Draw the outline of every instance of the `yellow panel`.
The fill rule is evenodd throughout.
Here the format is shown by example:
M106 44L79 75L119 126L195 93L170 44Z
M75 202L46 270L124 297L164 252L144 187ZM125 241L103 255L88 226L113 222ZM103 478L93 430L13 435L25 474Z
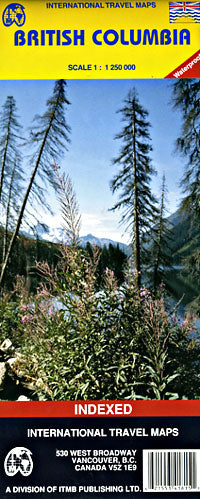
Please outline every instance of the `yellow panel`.
M174 22L169 22L169 2L165 0L150 2L123 1L119 2L84 2L50 2L38 0L22 0L26 18L24 24L17 26L16 21L9 25L7 13L8 2L2 1L0 8L0 44L1 48L0 63L0 79L61 78L160 78L165 76L199 50L200 46L200 34L199 23L188 17L181 17ZM182 30L186 30L182 42L181 37ZM35 38L30 34L34 30ZM83 38L77 40L77 34ZM141 43L134 44L141 38Z

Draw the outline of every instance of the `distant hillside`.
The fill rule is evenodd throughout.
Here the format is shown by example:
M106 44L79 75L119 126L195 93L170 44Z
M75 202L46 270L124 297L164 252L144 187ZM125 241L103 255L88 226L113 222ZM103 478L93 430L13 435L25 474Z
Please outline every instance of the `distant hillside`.
M183 258L188 255L196 249L200 247L200 235L199 228L197 223L191 223L191 217L187 216L183 214L178 210L168 218L172 226L172 233L173 239L171 243L172 253L172 259L174 264L181 264Z
M170 245L172 250L172 264L181 264L183 258L192 252L195 248L200 247L200 232L196 224L191 225L191 217L185 215L178 210L168 217L169 222L172 230L172 241ZM35 234L23 233L25 236L35 238L37 233L39 240L47 241L54 243L65 242L65 231L61 228L51 228L47 226L44 227L39 224L35 228ZM96 245L103 249L104 245L108 248L111 243L115 248L118 244L121 250L128 256L131 254L130 246L120 242L107 238L99 238L90 233L80 237L80 241L83 248L88 242L92 245Z
M16 241L13 252L13 257L8 267L6 275L6 283L7 289L12 289L17 275L24 276L26 289L30 291L35 291L41 281L42 277L37 271L36 262L47 262L50 268L60 268L60 247L59 243L63 238L56 242L45 240L45 234L42 233L43 238L35 233L35 237L21 233ZM96 273L96 283L97 289L104 283L105 271L107 267L114 272L116 278L119 284L123 283L124 275L124 268L127 262L127 256L121 247L127 246L108 239L99 239L91 235L84 237L82 243L84 255L92 257L92 245L95 244L102 248L99 257ZM3 235L3 228L0 226L0 254L2 253ZM91 244L87 246L87 241ZM11 237L11 233L9 233L9 238Z
M192 227L191 224L191 220L189 216L185 216L178 210L168 217L169 222L172 229L172 241L170 245L172 250L172 264L180 265L183 258L192 252L195 248L200 247L200 236L198 228L195 223ZM65 231L61 228L52 228L45 226L46 231L39 223L35 228L35 234L23 233L25 236L35 238L36 233L39 239L54 243L65 242ZM99 238L91 233L80 237L80 241L83 248L88 242L92 245L96 245L103 249L104 245L108 248L110 243L114 246L120 245L118 246L128 257L131 253L130 246L120 242L107 238Z
M169 222L174 226L178 225L182 219L183 217L183 216L180 211L181 210L177 210L177 211L171 214L168 218Z
M35 266L35 261L47 261L49 265L55 267L59 261L59 248L57 243L65 241L64 230L60 228L57 229L41 226L35 227L34 234L21 234L16 242L13 255L13 259L8 268L6 282L8 289L12 289L16 274L23 275L26 280L26 288L34 291L37 287L39 281ZM193 303L199 296L199 283L183 268L183 258L191 254L196 248L200 248L200 234L196 223L191 226L191 218L182 215L181 211L177 211L168 218L170 226L172 229L172 239L171 243L172 255L171 260L172 268L167 270L166 282L168 291L172 294L177 301L184 295L182 303L184 305ZM91 246L96 245L102 248L102 253L98 270L98 284L100 285L105 268L108 267L115 272L119 283L123 281L123 269L126 257L131 254L131 249L128 245L106 238L98 238L90 233L88 235L81 237L81 244L84 249L89 242ZM2 251L2 237L3 229L0 229L0 251ZM88 248L88 253L92 250ZM195 307L199 309L199 304Z

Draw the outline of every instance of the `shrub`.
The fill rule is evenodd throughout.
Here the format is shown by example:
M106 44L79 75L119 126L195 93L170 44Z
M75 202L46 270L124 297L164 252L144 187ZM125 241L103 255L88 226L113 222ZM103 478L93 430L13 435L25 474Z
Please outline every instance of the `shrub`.
M23 360L20 370L33 381L39 397L61 400L80 399L119 399L154 398L158 399L197 396L199 388L199 378L195 371L199 362L199 343L190 336L192 326L189 319L182 324L166 313L164 292L161 286L156 298L145 288L138 290L129 270L124 286L117 287L113 272L106 268L104 287L101 292L96 293L94 272L98 261L98 253L94 250L93 258L88 262L81 249L76 246L66 246L62 251L62 268L60 272L51 270L47 264L39 264L38 268L47 281L39 290L24 322L26 333L23 349Z

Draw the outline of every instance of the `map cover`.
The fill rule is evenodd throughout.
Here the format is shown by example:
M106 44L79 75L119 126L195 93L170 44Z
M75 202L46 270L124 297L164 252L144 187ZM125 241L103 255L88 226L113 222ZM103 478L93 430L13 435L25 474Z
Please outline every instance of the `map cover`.
M0 498L97 498L108 499L146 497L175 498L187 493L190 498L197 498L200 491L200 409L199 276L200 254L199 218L200 192L200 2L153 1L81 1L57 2L34 0L10 3L1 0L0 5L0 267Z

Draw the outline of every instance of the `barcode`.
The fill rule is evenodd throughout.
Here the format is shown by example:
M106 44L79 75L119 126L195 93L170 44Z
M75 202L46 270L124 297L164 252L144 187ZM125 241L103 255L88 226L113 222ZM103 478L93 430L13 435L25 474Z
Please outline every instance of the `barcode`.
M196 472L200 465L200 450L177 449L175 450L143 450L143 492L185 492L200 491L200 474Z

